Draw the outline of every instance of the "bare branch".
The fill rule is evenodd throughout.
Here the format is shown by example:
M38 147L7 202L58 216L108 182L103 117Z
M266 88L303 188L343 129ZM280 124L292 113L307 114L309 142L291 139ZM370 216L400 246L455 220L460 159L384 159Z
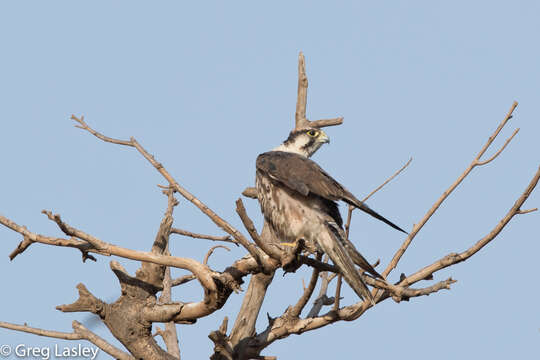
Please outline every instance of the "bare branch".
M175 323L171 321L165 324L165 329L160 331L160 334L166 346L168 353L177 358L180 359L180 350L178 340L178 336L176 327ZM171 272L168 266L165 271L163 282L163 290L159 299L159 304L166 304L172 302L171 291L172 287ZM167 256L169 254L167 248Z
M217 236L201 234L195 233L185 230L177 228L171 228L171 233L173 233L181 235L199 239L205 239L215 241L220 241L233 243L237 245L238 245L238 242L227 235L223 236Z
M176 303L160 304L153 304L144 308L143 309L143 318L150 322L164 322L162 323L172 322L176 317L181 312L184 305L183 303L175 302Z
M188 270L194 274L205 290L205 298L202 302L186 304L182 313L177 319L179 321L186 319L191 319L206 315L218 309L220 305L217 293L218 290L212 276L213 272L207 266L192 259L161 255L149 252L145 252L133 250L106 243L100 240L103 247L101 250L94 249L85 242L74 239L51 238L30 232L25 228L0 215L0 223L15 231L20 233L35 242L43 243L48 245L74 247L85 251L109 255L114 255L125 258ZM254 271L250 266L249 271Z
M311 297L317 283L320 271L318 268L314 268L312 274L309 284L296 304L291 310L289 314L294 317L298 317L307 303ZM320 261L322 257L319 253L317 256L317 260Z
M126 360L133 360L134 358L130 355L118 349L87 329L77 321L73 321L73 326L74 332L69 333L42 329L31 327L25 324L23 325L13 324L0 321L0 327L12 330L29 333L35 335L66 340L88 340L99 348L117 359Z
M391 176L385 180L385 181L366 196L362 201L363 202L367 201L371 196L380 190L387 184L400 174L400 173L408 167L412 161L412 156L404 165Z
M487 142L486 143L482 148L475 159L476 161L480 161L480 159L484 154L506 124L512 117L513 112L517 106L519 102L515 101L514 101L506 116L496 129L493 134L489 137ZM515 135L514 133L511 138ZM506 141L509 142L509 140Z
M220 248L227 249L225 250L229 251L231 250L227 247L223 245L217 245L210 248L205 257L203 261L203 264L207 265L210 256L211 256L215 249Z
M336 290L334 298L334 303L333 310L338 310L340 307L340 300L342 281L342 276L340 273L337 278Z
M343 117L337 117L339 118L324 119L312 121L310 121L309 126L316 128L320 128L324 127L335 126L343 124Z
M181 186L179 184L162 165L162 164L156 161L154 157L147 152L132 136L130 141L123 141L109 138L99 133L88 126L82 119L77 119L73 114L72 119L80 123L82 128L100 139L111 143L135 147L144 158L149 161L152 165L168 182L172 188L197 207L215 223L219 227L232 236L237 241L241 244L257 259L257 254L250 252L254 249L248 245L249 243L245 237L235 228L223 219L191 193Z
M6 322L0 321L0 327L12 330L30 333L35 335L53 338L68 340L79 340L83 339L82 335L75 333L71 333L40 329L31 327L25 324L23 325L14 324Z
M172 280L171 285L173 287L181 285L197 278L193 275L185 275L178 278Z
M75 237L88 242L94 248L98 250L104 250L106 246L102 241L97 238L82 231L72 227L67 224L61 220L61 216L58 214L53 215L51 211L42 210L42 214L44 214L51 220L55 222L58 226L66 235L70 236Z
M242 196L243 195L249 198L256 199L257 199L257 191L255 187L248 187L242 192Z
M295 118L295 130L310 127L314 127L319 128L331 126L340 125L343 123L343 117L328 119L324 119L313 121L309 121L306 116L307 98L308 80L305 69L305 59L303 53L300 51L298 62L298 88ZM247 196L249 195L243 194Z
M105 306L106 304L88 291L84 284L80 283L76 286L79 292L79 299L75 302L71 304L65 305L60 305L55 308L58 310L64 312L90 312L95 314L101 317L104 316Z
M306 117L307 94L308 82L307 76L305 70L305 60L304 55L300 51L298 61L298 90L296 107L295 118L295 129L303 128L304 127L308 127L308 121Z
M513 133L506 141L502 147L491 157L488 159L484 161L477 161L476 165L481 166L487 164L494 160L495 158L499 156L499 155L506 147L509 143L519 131L521 129L517 128Z
M336 273L333 273L330 277L328 271L323 271L325 272L320 273L320 277L322 278L320 290L311 310L310 310L306 318L313 317L317 317L321 310L323 306L333 305L334 301L334 298L329 298L327 295L327 290L330 283L336 276ZM328 256L326 254L322 263L327 265L328 260Z
M362 202L366 202L371 196L380 190L397 176L406 168L409 166L412 161L412 156L403 166L392 175L388 178L380 185L368 194L362 201ZM347 220L345 224L345 230L347 239L349 239L349 234L351 221L352 213L355 208L354 206L350 205L348 207L348 211Z
M490 232L468 249L460 253L451 253L432 264L423 268L400 282L399 285L404 286L408 286L426 278L435 272L447 267L466 260L476 253L496 237L515 215L520 214L520 208L536 186L540 178L540 166L526 188L526 189L503 218Z
M277 260L281 260L282 253L280 249L279 249L271 243L264 241L262 241L252 221L247 214L246 210L244 206L241 197L236 202L236 210L246 229L254 241L260 249L269 256ZM263 264L268 269L269 264Z
M72 327L74 330L74 332L80 335L85 339L91 342L95 345L116 359L125 360L132 360L136 358L127 353L115 347L111 344L86 328L82 324L77 321L72 321Z
M95 249L85 241L78 240L74 238L67 239L50 237L37 234L28 231L26 227L17 224L11 220L1 215L0 216L0 223L14 231L20 233L29 243L37 242L49 245L68 247L70 247L78 249L84 253L90 251L104 255L109 256L110 254L104 251ZM12 253L16 255L15 256L23 252L29 246L24 244L25 240L24 239Z
M10 260L12 260L18 255L25 251L33 242L28 237L24 236L23 240L18 244L17 248L12 251L9 256Z
M272 271L267 274L262 273L254 274L251 278L243 299L241 307L237 315L229 337L231 345L241 347L246 343L239 343L244 339L254 335L256 322L263 302L266 297L268 287L272 281L275 273L276 272ZM269 244L278 241L274 237L267 223L265 221L260 236L263 242ZM248 270L248 267L243 267L237 261L236 269ZM279 262L274 262L274 269L280 266ZM272 263L272 259L268 259L267 263Z
M80 124L81 125L75 125L75 127L82 129L83 129L89 132L93 135L106 142L122 145L129 146L135 146L129 141L121 140L112 138L105 136L89 127L85 122L84 119L84 115L79 118L72 114L71 119L73 120Z
M479 165L480 159L502 129L511 117L513 112L517 105L517 102L514 102L506 116L494 132L469 166L458 178L441 196L422 218L419 223L414 225L412 230L408 236L397 251L385 270L383 271L382 275L385 279L391 271L395 268L403 255L414 238L435 212L444 201L475 167Z
M375 279L365 275L363 278L366 283L376 288L386 290L389 295L397 302L404 300L408 302L409 298L429 295L443 289L450 289L450 285L458 281L450 278L425 288L416 289L408 288L407 286L397 285L393 285L379 279ZM383 296L377 299L377 303L387 298L387 296Z

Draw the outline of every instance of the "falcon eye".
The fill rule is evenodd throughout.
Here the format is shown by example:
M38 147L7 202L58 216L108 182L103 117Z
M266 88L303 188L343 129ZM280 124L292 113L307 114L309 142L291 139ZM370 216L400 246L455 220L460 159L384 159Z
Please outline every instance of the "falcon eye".
M307 133L309 136L314 137L317 135L317 131L313 130L309 130Z

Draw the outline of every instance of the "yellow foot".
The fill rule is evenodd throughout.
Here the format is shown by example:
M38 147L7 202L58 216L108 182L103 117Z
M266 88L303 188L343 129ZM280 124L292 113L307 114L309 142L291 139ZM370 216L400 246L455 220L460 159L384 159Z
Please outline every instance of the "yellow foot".
M294 247L296 246L296 242L289 243L285 242L281 242L280 244L285 246Z

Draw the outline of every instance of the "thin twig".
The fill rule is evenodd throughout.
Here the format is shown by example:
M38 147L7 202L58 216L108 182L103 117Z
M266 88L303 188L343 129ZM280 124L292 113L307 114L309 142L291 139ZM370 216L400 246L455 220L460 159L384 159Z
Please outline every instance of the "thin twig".
M380 185L371 192L363 199L362 198L362 202L366 202L370 197L381 189L387 184L400 174L400 173L408 167L412 161L412 156L403 166L392 175L388 178Z
M336 289L335 293L333 310L337 311L340 307L340 298L342 282L342 275L338 275L337 280Z
M171 233L177 234L190 237L199 239L203 239L215 241L220 241L233 243L237 245L238 247L238 242L227 235L223 236L217 236L201 234L195 233L185 230L177 228L171 228Z
M215 249L220 248L226 249L226 250L230 252L230 249L227 247L223 245L216 245L212 247L208 250L208 251L203 261L203 264L207 265L210 256L211 256Z
M410 233L396 252L385 270L383 271L382 275L385 279L391 271L395 268L410 244L417 234L427 222L444 201L475 167L479 165L480 159L508 121L512 116L512 114L518 103L514 102L505 117L474 159L469 166L456 180L440 197L428 211L420 221L420 222L414 225Z
M468 249L460 253L451 253L430 265L427 266L406 278L398 284L402 286L408 286L426 278L435 272L452 265L465 261L480 250L497 236L510 221L514 216L520 214L520 208L535 188L540 178L540 165L532 179L525 190L507 213L490 232Z
M476 164L479 166L485 165L489 163L499 156L499 154L503 151L513 138L519 131L521 129L517 128L510 137L506 140L504 144L493 156L488 159L484 161L478 161Z
M53 215L51 211L42 210L42 214L45 214L50 220L55 222L58 226L66 235L78 238L82 240L86 241L96 249L99 250L104 250L106 246L102 241L95 237L82 231L77 229L70 226L66 223L61 220L61 216L58 214Z
M376 188L367 195L362 201L362 202L366 202L370 197L380 190L397 176L406 168L409 166L412 161L412 156L403 166ZM354 206L349 205L348 207L348 211L347 220L345 226L345 230L347 238L348 240L349 238L349 234L351 221L352 213L355 208Z
M294 307L290 310L290 315L294 317L298 317L307 303L311 297L317 283L320 271L318 268L314 268L312 274L310 281L307 287L304 291L302 295ZM320 261L322 257L320 253L317 256L317 260Z

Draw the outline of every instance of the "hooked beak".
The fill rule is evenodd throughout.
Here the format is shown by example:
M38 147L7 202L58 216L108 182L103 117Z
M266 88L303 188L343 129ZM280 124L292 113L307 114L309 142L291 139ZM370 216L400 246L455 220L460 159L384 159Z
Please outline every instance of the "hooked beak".
M321 132L318 138L318 141L324 144L325 143L330 143L330 140L328 136L321 130Z

